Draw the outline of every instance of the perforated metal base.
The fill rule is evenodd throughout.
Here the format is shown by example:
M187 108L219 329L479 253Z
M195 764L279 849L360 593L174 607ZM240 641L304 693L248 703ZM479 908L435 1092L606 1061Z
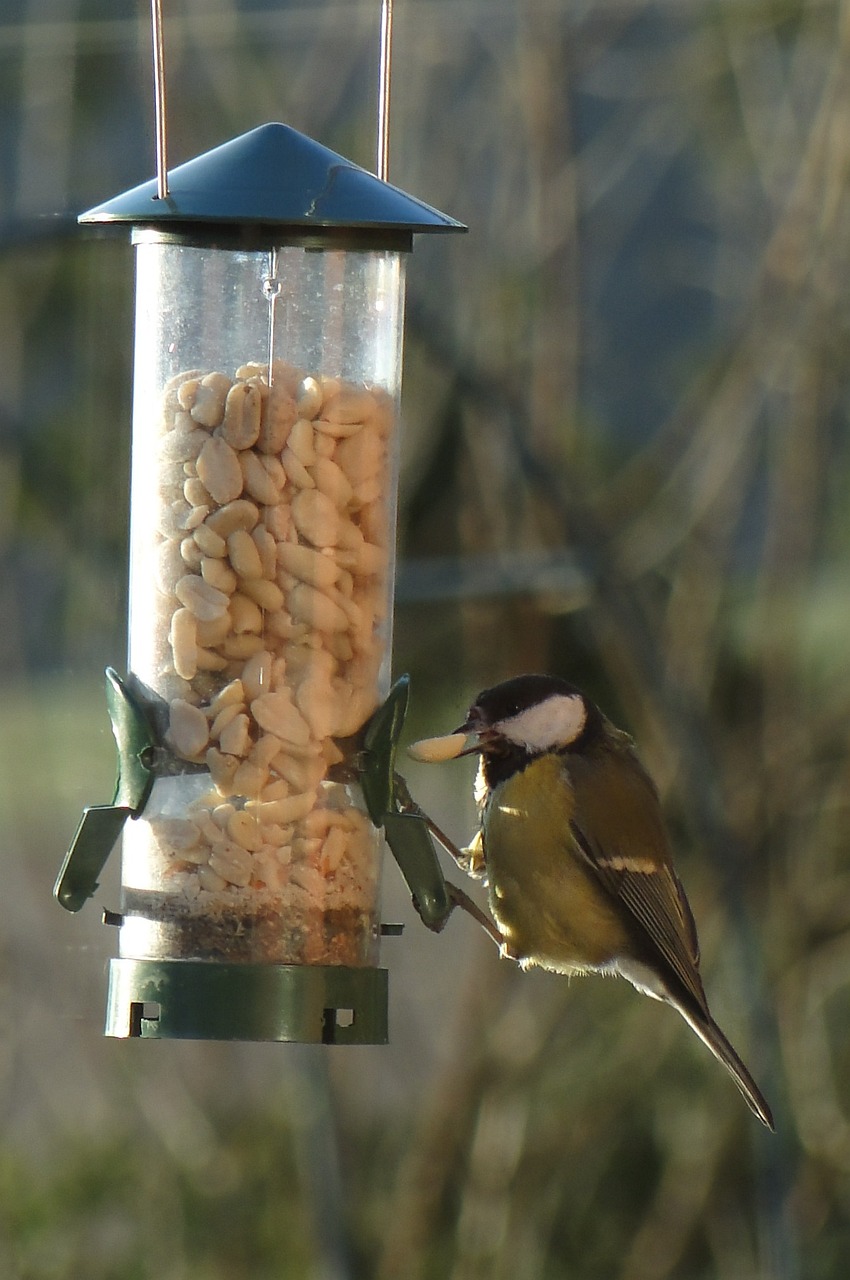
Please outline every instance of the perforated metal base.
M122 958L110 961L108 1002L105 1035L121 1038L129 1037L291 1042L337 1044L385 1044L388 1039L388 973L383 969L364 967L227 964L186 960L146 960Z

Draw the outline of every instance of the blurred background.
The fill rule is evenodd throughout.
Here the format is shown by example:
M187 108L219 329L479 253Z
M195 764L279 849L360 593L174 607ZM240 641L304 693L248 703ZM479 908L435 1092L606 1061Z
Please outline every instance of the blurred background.
M102 1040L106 963L116 944L98 909L118 906L117 858L96 900L74 919L53 903L50 886L84 804L108 802L115 772L102 669L124 666L133 263L126 239L95 240L75 227L76 214L154 174L149 6L141 0L0 0L0 1111L0 1275L17 1280L665 1280L827 1280L844 1275L850 1250L850 643L850 3L826 0L396 0L391 180L470 226L468 236L422 238L409 265L395 670L413 675L409 738L452 729L479 688L526 669L570 677L634 734L660 788L701 937L711 1007L775 1106L778 1135L763 1132L727 1078L674 1013L619 984L515 972L465 917L434 937L419 924L391 860L386 864L384 918L407 926L382 947L391 982L391 1046L359 1049ZM165 5L172 164L269 120L282 120L367 167L373 167L380 0L176 0ZM471 766L404 766L415 797L461 842L472 832Z

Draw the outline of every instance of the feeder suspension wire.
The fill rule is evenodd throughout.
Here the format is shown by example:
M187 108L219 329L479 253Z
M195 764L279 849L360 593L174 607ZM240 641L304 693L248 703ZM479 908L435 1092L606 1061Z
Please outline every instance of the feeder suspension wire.
M165 79L162 0L151 0L153 48L154 94L156 143L157 197L164 200L168 197L167 170L166 88Z
M380 44L377 147L376 175L383 181L388 181L389 165L389 120L392 44L393 0L382 0Z
M263 283L263 291L269 303L268 377L270 387L274 382L274 358L276 335L275 331L276 321L276 305L281 292L281 282L278 275L279 267L279 248L273 247L269 252L268 272Z

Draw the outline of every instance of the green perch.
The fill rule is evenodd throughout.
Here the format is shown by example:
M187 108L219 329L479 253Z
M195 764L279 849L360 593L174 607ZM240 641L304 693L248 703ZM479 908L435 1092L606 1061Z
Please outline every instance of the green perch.
M156 775L177 772L178 761L162 745L162 707L148 689L142 696L140 683L132 675L124 682L113 668L106 668L107 703L118 754L118 772L113 800L110 805L86 807L55 884L54 896L68 912L78 912L98 888L98 879L127 819L138 816L148 800Z

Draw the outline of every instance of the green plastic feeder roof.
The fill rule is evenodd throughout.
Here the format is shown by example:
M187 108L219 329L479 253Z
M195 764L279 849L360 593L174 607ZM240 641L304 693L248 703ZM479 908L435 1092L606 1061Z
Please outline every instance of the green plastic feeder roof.
M411 196L284 124L271 122L231 140L167 172L168 198L159 200L155 178L79 215L79 223L145 226L178 232L206 224L287 229L302 234L343 229L415 233L465 231L464 225Z

